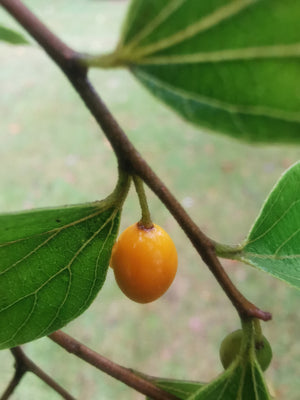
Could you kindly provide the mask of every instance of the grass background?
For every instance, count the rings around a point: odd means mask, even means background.
[[[106,196],[112,189],[116,180],[116,161],[109,144],[60,71],[37,46],[13,47],[0,43],[0,159],[0,208],[3,212],[95,200]],[[204,231],[216,240],[228,243],[238,243],[244,238],[258,213],[263,201],[282,172],[299,158],[299,149],[288,146],[256,147],[207,133],[187,124],[148,94],[126,70],[103,71],[99,70],[90,73],[95,86],[134,144]],[[95,302],[82,316],[68,325],[64,330],[115,362],[154,375],[203,381],[211,379],[222,371],[218,356],[219,343],[226,334],[239,327],[239,321],[231,305],[174,220],[160,202],[148,191],[152,217],[172,235],[179,252],[179,271],[173,286],[159,301],[146,305],[139,305],[127,300],[117,287],[110,271],[105,285]],[[248,266],[224,259],[224,266],[241,291],[252,301],[273,313],[273,320],[263,325],[264,332],[272,344],[275,356],[266,377],[279,399],[299,399],[299,330],[298,293],[281,282]],[[113,49],[127,6],[127,1],[65,0],[27,0],[27,4],[67,43],[80,51],[99,53]],[[143,396],[69,355],[44,338],[24,346],[29,356],[80,399],[109,399],[139,400]],[[27,375],[11,399],[59,399],[58,395],[33,376]],[[8,351],[0,351],[0,393],[4,389],[13,372],[13,361]],[[125,205],[121,229],[140,218],[137,200],[133,189]],[[0,22],[13,28],[18,26],[0,9]]]

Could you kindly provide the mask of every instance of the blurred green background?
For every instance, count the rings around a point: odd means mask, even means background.
[[[3,212],[87,201],[103,198],[113,189],[116,179],[116,160],[108,142],[62,74],[35,43],[31,46],[13,47],[0,43],[0,158],[0,207]],[[257,215],[265,198],[283,171],[299,159],[299,148],[288,146],[255,147],[197,129],[183,121],[145,91],[126,70],[100,71],[96,70],[89,73],[93,83],[134,144],[203,230],[214,239],[228,243],[238,243],[244,238]],[[105,286],[89,310],[65,328],[67,332],[115,362],[152,375],[206,381],[211,379],[222,371],[218,355],[219,343],[226,334],[240,326],[237,315],[215,280],[164,206],[148,191],[153,219],[171,234],[179,251],[179,270],[176,280],[165,296],[150,305],[139,305],[128,300],[119,290],[110,271]],[[274,357],[266,376],[278,399],[299,400],[300,347],[299,340],[299,296],[296,290],[263,273],[236,262],[224,260],[224,266],[241,291],[260,307],[273,312],[273,321],[263,324],[264,333],[273,345]],[[111,50],[116,42],[122,21],[128,5],[128,1],[74,0],[27,0],[28,4],[56,34],[78,51],[100,53]],[[60,349],[47,338],[23,346],[28,355],[79,399],[107,399],[138,400],[144,397]],[[28,374],[11,399],[55,400],[61,398],[35,377]],[[132,189],[124,208],[121,229],[138,220],[140,215],[135,194]],[[8,351],[0,351],[0,393],[4,390],[13,372],[13,360]],[[0,9],[0,22],[14,28],[18,25]]]

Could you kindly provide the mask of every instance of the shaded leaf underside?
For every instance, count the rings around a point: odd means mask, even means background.
[[[298,162],[285,173],[274,188],[265,203],[238,256],[243,261],[251,264],[300,289],[300,162]]]
[[[187,0],[134,0],[131,5],[120,42],[114,54],[120,64],[128,65],[137,78],[153,93],[190,121],[215,131],[224,132],[237,138],[260,142],[300,142],[300,108],[299,85],[300,63],[300,2],[292,0],[217,0],[211,1]]]
[[[257,363],[248,361],[245,365],[241,362],[236,362],[227,370],[221,375],[210,383],[206,384],[195,382],[170,380],[157,378],[154,382],[158,387],[167,391],[172,394],[176,395],[180,400],[269,400],[270,398],[262,373]]]
[[[166,379],[161,378],[153,379],[153,383],[158,387],[170,393],[183,400],[189,398],[189,396],[191,396],[201,388],[204,384],[198,382],[178,380]]]
[[[190,400],[269,400],[270,398],[267,387],[266,387],[263,376],[257,364],[248,362],[245,366],[238,364],[235,368],[231,368],[223,373],[219,378],[204,387],[200,389],[198,393],[195,393],[191,396],[187,398]]]
[[[115,240],[119,224],[119,212],[113,208],[108,209],[101,202],[85,205],[72,206],[63,208],[38,210],[13,214],[3,214],[0,219],[0,348],[6,348],[30,341],[48,334],[60,328],[80,314],[88,307],[102,286],[105,279],[112,246]]]

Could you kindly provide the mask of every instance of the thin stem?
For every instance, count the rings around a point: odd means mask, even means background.
[[[243,331],[243,338],[241,346],[241,353],[246,356],[248,360],[249,355],[249,352],[253,352],[254,348],[254,334],[253,323],[253,319],[249,319],[245,320],[241,320],[242,327]]]
[[[263,335],[262,330],[260,323],[261,322],[257,319],[254,319],[253,321],[255,333],[256,336],[259,340],[262,339]]]
[[[71,395],[48,375],[30,359],[26,355],[20,347],[11,348],[11,352],[15,359],[15,373],[13,377],[5,391],[0,399],[1,400],[5,400],[9,398],[16,388],[27,371],[28,372],[32,372],[37,376],[44,382],[59,394],[66,400],[75,400],[75,398]]]
[[[170,394],[161,389],[157,388],[154,384],[136,374],[130,370],[115,363],[99,354],[60,330],[59,330],[49,335],[49,338],[69,352],[73,354],[102,371],[131,387],[143,394],[150,397],[154,400],[179,400],[176,396]]]
[[[132,174],[138,175],[146,183],[165,205],[175,218],[215,277],[236,309],[242,319],[253,318],[258,318],[266,321],[271,319],[271,314],[263,311],[247,300],[238,290],[232,282],[220,263],[216,255],[214,244],[198,227],[175,198],[134,147],[103,102],[87,78],[87,68],[81,65],[81,59],[80,55],[66,46],[18,0],[1,0],[1,3],[8,12],[15,17],[40,44],[50,56],[61,68],[92,114],[105,133],[113,148],[118,159],[120,167]]]
[[[9,383],[6,389],[0,398],[0,400],[7,400],[13,393],[21,381],[23,377],[27,371],[27,369],[24,364],[16,354],[14,354],[14,349],[11,350],[11,351],[15,359],[15,371],[13,377]]]
[[[214,242],[215,251],[218,256],[222,258],[237,259],[241,252],[243,248],[243,246],[241,245],[228,245],[216,242],[212,240],[213,244]]]
[[[264,338],[260,322],[258,319],[254,319],[253,322],[255,334],[255,348],[258,350],[264,347]]]
[[[140,205],[142,214],[141,220],[140,220],[139,224],[142,228],[149,229],[153,228],[153,223],[151,217],[146,195],[143,182],[139,176],[135,175],[134,174],[133,179],[136,191],[138,195]]]

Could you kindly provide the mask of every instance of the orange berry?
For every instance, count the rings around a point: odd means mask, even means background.
[[[136,223],[128,227],[120,236],[113,248],[110,264],[114,271],[115,278],[119,287],[127,297],[139,303],[147,303],[155,300],[164,294],[171,284],[176,274],[178,261],[176,248],[170,236],[159,226],[155,224],[148,230]]]

